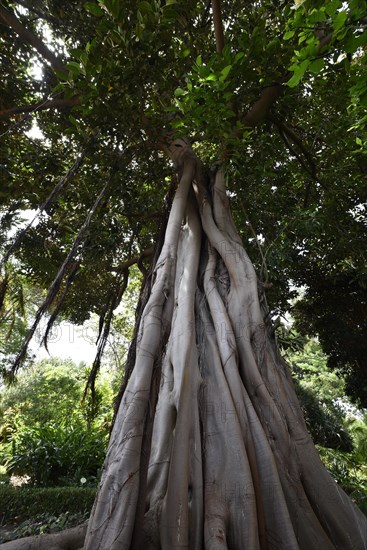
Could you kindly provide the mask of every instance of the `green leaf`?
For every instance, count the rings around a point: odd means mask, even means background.
[[[332,0],[332,1],[328,3],[325,7],[325,12],[330,16],[332,16],[341,5],[341,4],[340,0]]]
[[[81,70],[80,64],[78,63],[73,61],[69,61],[66,66],[72,73],[76,75],[80,74]]]
[[[349,8],[353,16],[353,19],[356,20],[360,17],[361,17],[365,16],[367,8],[366,0],[351,0],[347,3],[349,4]]]
[[[343,10],[344,11],[340,11],[334,19],[333,22],[333,27],[335,31],[339,30],[344,24],[347,18],[347,12]]]
[[[306,70],[310,62],[309,60],[304,60],[304,61],[294,68],[294,73],[293,75],[287,83],[288,86],[292,88],[298,85],[300,81],[303,77]]]
[[[76,127],[78,126],[78,123],[76,119],[71,115],[70,114],[68,118],[71,123]]]
[[[101,7],[97,4],[92,2],[88,2],[84,4],[84,8],[89,12],[94,15],[98,17],[102,16],[104,12],[103,11]]]
[[[104,5],[105,3],[106,8],[112,16],[116,19],[118,19],[120,12],[120,4],[119,0],[104,0]]]
[[[58,69],[54,69],[54,71],[56,75],[61,81],[65,81],[66,77],[66,72]]]
[[[354,53],[358,48],[367,44],[367,31],[366,29],[363,33],[358,36],[353,36],[348,39],[344,48],[345,52],[350,53]]]
[[[320,72],[324,66],[324,59],[320,58],[320,59],[313,60],[309,66],[309,71],[315,74],[316,74]]]
[[[232,59],[232,49],[230,44],[228,43],[226,43],[222,51],[222,55],[224,60],[229,63]]]
[[[367,89],[359,98],[359,100],[361,104],[363,107],[367,107]]]
[[[174,128],[179,128],[185,126],[185,122],[181,120],[177,121],[172,121],[171,126]]]
[[[283,35],[283,39],[285,40],[289,40],[294,36],[295,32],[294,30],[290,30],[292,31],[288,31]]]
[[[145,1],[140,1],[138,5],[138,10],[148,13],[152,13],[153,11],[152,6],[149,2]]]
[[[320,10],[314,9],[312,10],[310,15],[309,18],[309,23],[313,24],[321,22],[325,20],[326,19],[325,8],[323,7],[319,9]]]
[[[60,83],[56,85],[52,90],[52,91],[56,93],[56,92],[63,91],[64,88],[62,83]]]
[[[361,138],[357,137],[356,138],[356,144],[358,145],[362,145],[362,141]]]
[[[232,67],[232,65],[228,65],[223,69],[221,71],[221,80],[225,80],[227,77]]]
[[[202,64],[202,57],[200,54],[196,59],[196,64],[197,66],[201,66]]]
[[[206,79],[211,73],[210,68],[207,66],[203,65],[201,68],[199,73],[202,78]]]

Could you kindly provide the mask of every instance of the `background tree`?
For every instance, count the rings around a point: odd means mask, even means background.
[[[286,355],[287,359],[291,365],[292,373],[296,383],[296,391],[303,409],[307,426],[312,436],[314,443],[329,448],[340,449],[347,452],[353,449],[352,439],[345,428],[347,411],[354,411],[345,395],[345,383],[344,379],[328,369],[326,363],[326,356],[322,353],[319,342],[312,340],[308,340],[303,347]]]
[[[280,341],[286,357],[291,367],[296,389],[305,417],[306,424],[319,451],[323,461],[332,475],[343,488],[358,504],[365,513],[367,509],[366,474],[366,449],[364,444],[367,425],[364,420],[364,410],[359,410],[351,403],[351,399],[345,393],[345,376],[330,370],[327,365],[327,357],[321,350],[319,342],[313,339],[306,340],[293,332],[282,327]]]

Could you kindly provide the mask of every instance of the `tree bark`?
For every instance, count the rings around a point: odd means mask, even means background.
[[[213,19],[215,35],[216,47],[217,52],[222,53],[225,43],[223,26],[220,3],[220,0],[212,0],[212,5]]]
[[[36,112],[44,110],[53,109],[64,109],[71,108],[80,104],[80,100],[79,96],[71,98],[57,98],[48,100],[34,104],[24,105],[13,107],[8,109],[0,110],[0,118],[6,118],[18,114]]]
[[[274,84],[263,89],[258,100],[254,104],[244,117],[242,121],[244,125],[251,128],[256,126],[262,122],[266,117],[270,109],[278,98],[280,97],[285,87],[280,83],[274,83]]]

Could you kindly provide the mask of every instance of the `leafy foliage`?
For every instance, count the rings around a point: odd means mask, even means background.
[[[85,478],[88,483],[95,482],[98,477],[104,456],[112,413],[111,407],[112,393],[107,380],[96,386],[96,401],[92,404],[89,396],[83,400],[87,371],[84,365],[78,366],[67,360],[52,359],[42,361],[19,375],[17,384],[3,390],[1,394],[0,424],[1,434],[0,455],[9,473],[29,476],[33,485],[44,486],[69,483],[80,484],[80,478]]]
[[[40,297],[40,293],[28,284],[25,277],[18,272],[14,265],[8,264],[3,276],[0,281],[0,374],[6,379],[11,370],[11,366],[18,352],[22,342],[27,332],[27,323],[28,319],[34,312]],[[27,358],[27,365],[33,361],[30,353]]]
[[[305,421],[315,443],[324,447],[350,452],[353,450],[353,440],[347,428],[347,411],[350,405],[345,396],[345,381],[327,368],[327,359],[316,340],[307,340],[296,350],[288,345],[287,358],[290,363],[297,393],[305,416]],[[299,337],[295,335],[296,341],[299,341]]]
[[[87,431],[68,422],[67,425],[48,425],[19,430],[11,437],[11,441],[3,447],[3,458],[8,472],[20,475],[29,475],[31,484],[39,486],[50,486],[66,483],[76,484],[83,478],[92,481],[96,481],[104,458],[108,435],[95,428]]]
[[[86,365],[82,363],[77,365],[70,360],[64,360],[55,358],[41,360],[32,367],[19,374],[16,384],[11,386],[1,393],[1,400],[2,422],[11,424],[10,431],[17,428],[18,423],[27,426],[50,424],[62,424],[66,418],[75,423],[86,426],[91,424],[95,418],[90,416],[90,402],[82,399],[88,371]],[[110,413],[109,408],[112,397],[107,380],[101,382],[97,396],[99,407],[95,408],[95,414],[100,414],[101,421],[108,423]]]
[[[366,63],[366,54],[367,34],[365,17],[366,13],[366,2],[353,0],[346,2],[339,0],[333,0],[327,3],[303,2],[295,11],[295,15],[288,23],[289,28],[284,35],[284,39],[298,41],[298,46],[294,53],[291,68],[293,75],[287,84],[292,87],[296,86],[307,72],[325,78],[328,72],[337,70],[341,65],[349,76],[349,112],[358,119],[353,127],[363,130],[366,122],[365,110],[367,106]],[[362,138],[356,138],[357,145],[362,145]]]
[[[322,395],[321,400],[310,390],[305,389],[302,385],[296,385],[296,391],[303,409],[307,426],[315,443],[327,448],[340,449],[349,453],[353,448],[352,438],[343,426],[344,415],[340,409],[336,406],[326,405]]]
[[[291,367],[296,389],[304,414],[306,423],[312,437],[319,450],[321,459],[333,477],[352,498],[365,513],[367,513],[367,471],[366,467],[367,457],[366,435],[367,429],[365,410],[356,408],[345,394],[346,378],[328,367],[327,356],[323,353],[318,340],[301,337],[295,332],[280,326],[279,330],[287,344],[282,344]]]
[[[17,519],[24,521],[30,518],[30,509],[34,517],[47,514],[49,517],[68,513],[73,515],[90,510],[95,496],[96,489],[89,487],[80,488],[80,487],[35,488],[27,487],[16,487],[0,485],[0,510],[2,521],[9,522]]]
[[[365,514],[367,514],[367,482],[366,459],[366,453],[362,459],[354,453],[348,454],[339,451],[323,448],[319,448],[320,455],[325,465],[333,477],[351,497]]]
[[[355,281],[355,267],[351,265],[345,265],[341,272],[325,279],[319,276],[312,286],[314,292],[307,291],[303,300],[295,306],[294,313],[296,317],[298,328],[304,333],[318,335],[325,351],[328,355],[328,365],[344,374],[347,382],[346,391],[353,399],[363,407],[367,407],[367,387],[366,368],[367,346],[367,298],[365,281]]]

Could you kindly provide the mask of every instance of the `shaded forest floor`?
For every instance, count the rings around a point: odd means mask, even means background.
[[[88,511],[87,513],[73,514],[64,513],[59,516],[52,516],[44,514],[25,520],[13,521],[0,526],[0,544],[24,537],[48,533],[54,533],[79,525],[88,519],[89,513]]]

